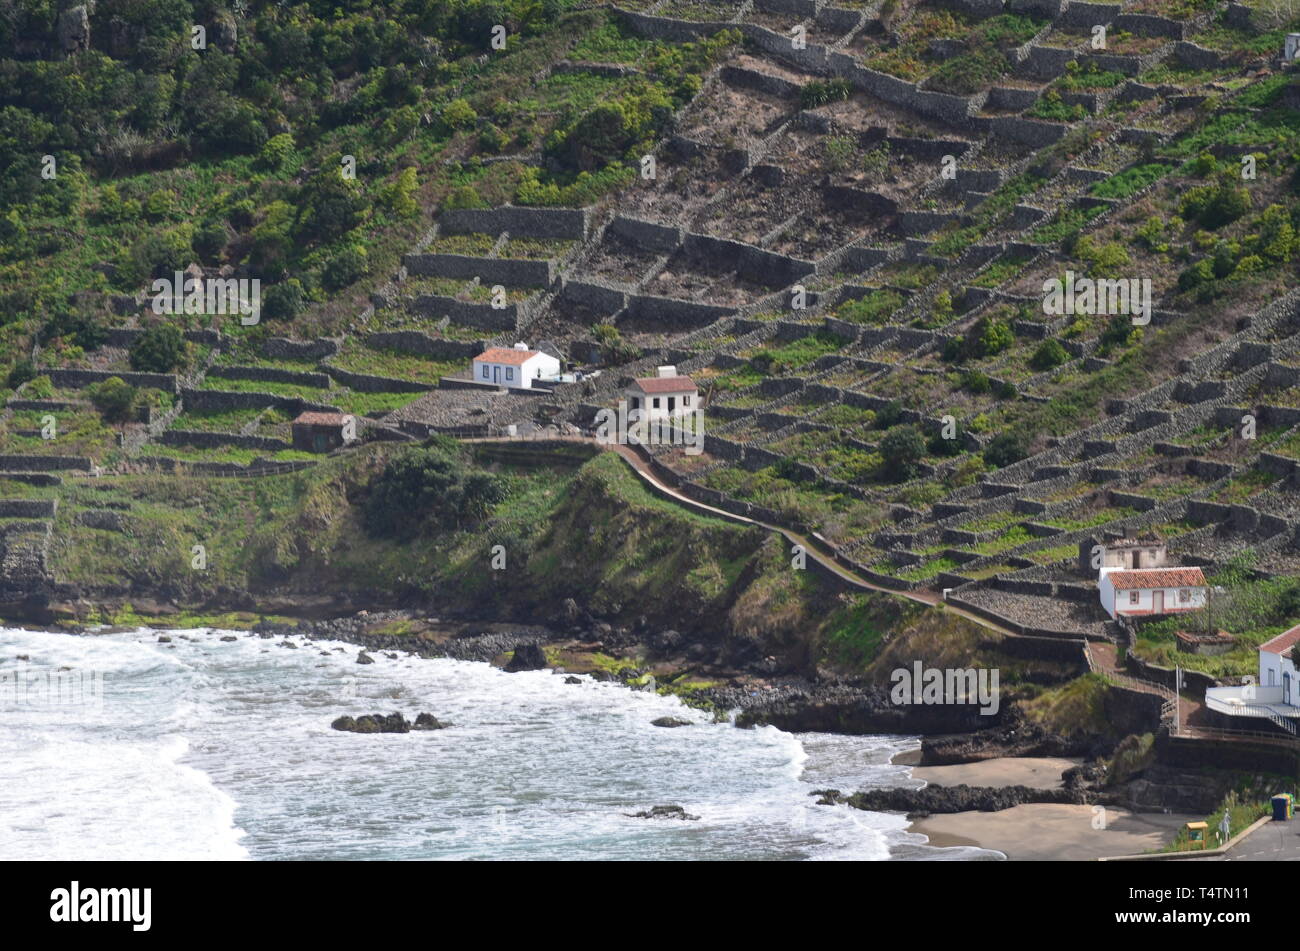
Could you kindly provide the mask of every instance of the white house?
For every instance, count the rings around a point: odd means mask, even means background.
[[[641,419],[648,422],[658,419],[683,416],[692,413],[699,408],[698,386],[688,377],[677,375],[676,366],[662,366],[657,368],[657,377],[636,378],[624,392],[629,412],[636,411]]]
[[[477,382],[512,388],[530,389],[535,381],[554,379],[560,374],[560,361],[553,355],[540,351],[530,350],[525,343],[516,343],[513,348],[490,348],[473,359],[472,378]]]
[[[1208,587],[1200,567],[1173,567],[1134,569],[1123,569],[1102,567],[1098,583],[1102,606],[1113,619],[1121,617],[1165,615],[1201,609],[1208,604]]]
[[[1105,545],[1101,568],[1135,569],[1163,567],[1167,565],[1167,544],[1156,538],[1122,538]]]
[[[1278,722],[1279,718],[1300,718],[1300,676],[1291,655],[1292,648],[1300,641],[1300,624],[1259,646],[1259,683],[1239,686],[1209,688],[1206,692],[1206,705],[1212,710],[1228,716],[1266,718]],[[1250,724],[1242,724],[1246,728],[1251,728]],[[1295,732],[1293,726],[1288,730]]]

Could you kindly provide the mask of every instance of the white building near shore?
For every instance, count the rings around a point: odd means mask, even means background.
[[[1230,687],[1215,687],[1206,690],[1206,706],[1217,713],[1236,718],[1258,718],[1269,719],[1295,734],[1295,718],[1300,718],[1300,678],[1291,651],[1300,641],[1300,624],[1259,646],[1259,683]],[[1241,727],[1247,729],[1253,728],[1247,720],[1242,720]]]

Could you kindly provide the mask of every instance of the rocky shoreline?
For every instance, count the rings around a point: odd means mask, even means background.
[[[1067,771],[1058,790],[1019,786],[927,785],[919,789],[878,789],[855,792],[820,790],[818,801],[874,811],[901,812],[913,818],[971,811],[999,811],[1027,804],[1121,804],[1137,810],[1211,809],[1223,790],[1202,775],[1151,768],[1141,778],[1108,787],[1101,759],[1114,750],[1095,739],[1061,736],[1025,719],[1015,703],[1006,704],[995,717],[980,716],[975,708],[946,705],[895,705],[884,687],[862,681],[792,675],[773,676],[766,661],[725,667],[710,646],[694,642],[682,649],[685,639],[673,631],[630,630],[583,618],[566,634],[547,626],[433,617],[406,609],[362,610],[346,616],[251,623],[251,635],[290,646],[289,635],[356,644],[359,664],[370,661],[367,651],[492,663],[511,671],[549,668],[562,675],[582,674],[644,690],[670,684],[685,672],[707,679],[707,685],[676,693],[687,704],[732,717],[736,727],[772,725],[789,732],[921,735],[921,748],[908,756],[908,765],[941,766],[1021,757],[1073,757],[1091,760],[1095,764]],[[383,714],[374,714],[374,722],[346,724],[335,728],[363,732],[388,732]],[[424,727],[394,722],[393,731]],[[622,651],[642,659],[622,660]]]
[[[1014,713],[985,718],[973,707],[894,704],[883,686],[841,679],[816,680],[796,675],[770,676],[765,665],[733,667],[701,663],[698,651],[682,654],[661,648],[676,641],[675,632],[645,635],[599,623],[575,634],[562,634],[542,625],[443,624],[436,619],[423,621],[428,630],[378,634],[372,629],[413,620],[407,611],[386,611],[332,619],[258,623],[251,630],[266,639],[291,635],[353,643],[364,649],[492,663],[513,652],[515,656],[501,665],[508,670],[551,668],[561,673],[585,673],[599,680],[622,682],[636,688],[646,688],[648,677],[667,685],[682,672],[702,672],[712,685],[677,694],[691,706],[734,715],[737,727],[772,725],[789,732],[827,732],[851,734],[926,734],[925,763],[938,763],[1007,755],[1085,755],[1090,750],[1020,720]],[[621,661],[601,666],[584,663],[584,655],[609,655],[648,644],[652,650],[650,662]],[[568,661],[552,665],[545,661],[545,648],[562,651]],[[990,720],[1004,725],[989,729]]]

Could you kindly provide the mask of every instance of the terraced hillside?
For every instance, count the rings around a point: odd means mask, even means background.
[[[812,0],[625,0],[617,5],[557,5],[558,26],[530,19],[499,53],[477,27],[457,33],[417,91],[384,96],[397,65],[334,67],[339,130],[314,129],[273,166],[266,150],[217,168],[232,186],[204,213],[223,230],[219,247],[110,258],[106,232],[93,242],[104,267],[74,248],[55,251],[60,273],[85,265],[113,277],[42,333],[21,318],[7,340],[31,349],[6,403],[1,468],[13,499],[5,554],[37,573],[51,514],[18,501],[59,497],[56,480],[98,471],[281,472],[313,463],[288,444],[288,420],[306,408],[357,413],[369,439],[585,428],[631,378],[673,363],[707,394],[704,454],[654,447],[654,471],[691,498],[816,535],[859,574],[891,589],[952,590],[956,601],[1031,628],[1114,636],[1078,551],[1103,538],[1156,532],[1181,562],[1223,567],[1248,552],[1258,573],[1292,576],[1300,564],[1300,291],[1296,287],[1300,89],[1278,57],[1290,22],[1284,6],[1163,0],[1110,4],[1048,0],[853,3]],[[227,316],[170,318],[185,329],[182,358],[163,370],[139,371],[141,339],[158,337],[142,277],[128,263],[165,275],[172,264],[266,279],[267,319],[250,328]],[[520,340],[554,351],[584,376],[525,394],[475,386],[466,370],[476,352]],[[1150,318],[1048,312],[1043,283],[1067,277],[1151,281]],[[85,215],[103,221],[114,201],[165,185],[182,198],[195,183],[145,169],[117,187],[104,169],[86,180]],[[336,196],[324,170],[348,144],[348,129],[387,155]],[[5,265],[24,293],[48,277],[37,253]],[[129,409],[113,415],[111,376],[138,389]],[[259,43],[286,27],[273,9],[252,22]],[[331,214],[275,231],[294,206]],[[174,231],[189,211],[157,214]]]

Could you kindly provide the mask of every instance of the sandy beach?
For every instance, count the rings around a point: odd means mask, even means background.
[[[914,766],[911,775],[928,783],[946,786],[965,784],[973,786],[1003,786],[1022,785],[1033,788],[1049,789],[1061,787],[1063,771],[1083,763],[1081,759],[1058,757],[1028,757],[1024,758],[999,758],[964,764],[941,766]]]
[[[1100,857],[1142,853],[1166,844],[1184,823],[1204,817],[1178,814],[1136,813],[1117,808],[1061,804],[1027,804],[996,812],[972,812],[937,814],[911,824],[909,831],[926,835],[933,847],[976,846],[1003,852],[1011,860],[1092,860]],[[913,767],[912,776],[939,785],[1005,786],[1018,784],[1038,788],[1054,788],[1061,785],[1061,772],[1079,762],[1073,759],[1045,757],[1041,758],[1004,758],[951,766]]]

